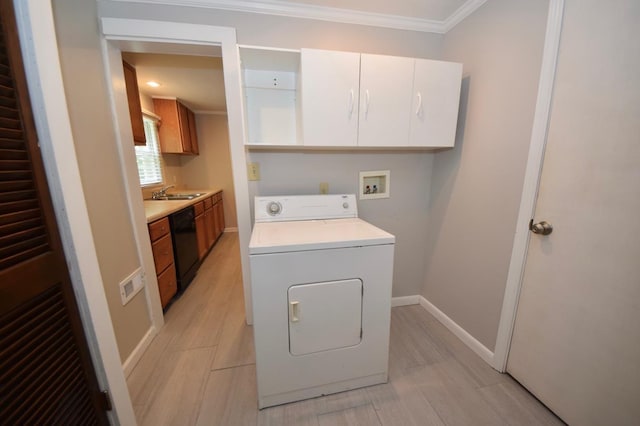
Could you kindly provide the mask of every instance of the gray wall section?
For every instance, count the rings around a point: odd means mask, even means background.
[[[53,7],[61,65],[78,163],[103,283],[121,358],[124,362],[150,327],[150,323],[144,292],[140,292],[126,306],[122,306],[118,284],[140,266],[131,224],[111,115],[100,47],[100,40],[96,17],[96,6],[94,2],[79,2],[72,0],[54,0]]]
[[[391,153],[354,152],[350,153],[334,152],[310,153],[274,153],[252,152],[249,159],[260,163],[261,181],[250,182],[250,195],[294,195],[319,193],[319,182],[329,183],[329,193],[358,193],[359,171],[390,170],[391,190],[390,199],[358,200],[359,216],[396,236],[393,289],[393,297],[419,294],[424,274],[424,253],[426,248],[427,214],[430,187],[429,183],[434,155],[417,152]]]
[[[462,105],[455,149],[435,154],[428,226],[426,271],[422,295],[490,350],[494,350],[505,287],[530,140],[545,31],[548,1],[533,2],[524,0],[491,0],[446,35],[443,44],[443,59],[462,62],[464,66]]]

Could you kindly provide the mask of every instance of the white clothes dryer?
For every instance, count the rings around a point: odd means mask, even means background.
[[[358,218],[355,194],[337,195],[255,197],[255,222],[249,248],[250,260],[259,409],[266,407],[385,382],[388,377],[388,362],[391,294],[395,237],[388,233]]]

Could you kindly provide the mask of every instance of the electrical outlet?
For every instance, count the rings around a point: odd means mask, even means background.
[[[329,184],[326,182],[321,182],[319,185],[319,190],[320,194],[328,194],[329,192]]]
[[[144,286],[144,278],[142,270],[139,267],[135,272],[125,279],[119,284],[122,303],[122,305],[126,305]]]
[[[260,179],[260,167],[259,163],[255,162],[252,162],[247,164],[248,172],[248,180],[251,181],[259,181]]]

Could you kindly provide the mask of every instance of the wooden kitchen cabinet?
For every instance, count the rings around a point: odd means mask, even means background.
[[[200,226],[198,223],[198,210],[196,210],[196,229],[198,237],[199,251],[200,253],[204,252],[204,255],[200,254],[202,259],[224,231],[224,217],[222,199],[222,192],[218,192],[199,203],[203,212],[200,216]]]
[[[199,155],[199,148],[197,136],[197,132],[195,115],[191,109],[187,109],[187,117],[188,125],[189,129],[190,139],[191,152],[196,155]]]
[[[205,257],[207,253],[209,248],[208,241],[206,220],[204,214],[205,210],[203,201],[199,202],[194,205],[195,217],[195,222],[197,241],[198,247],[199,259],[201,260]]]
[[[123,60],[123,66],[125,85],[129,110],[134,142],[135,145],[146,145],[146,139],[145,135],[142,111],[136,72],[135,68]]]
[[[213,209],[215,221],[215,241],[223,234],[225,228],[224,211],[222,198],[222,194],[221,192],[214,195],[213,200]]]
[[[213,197],[209,197],[204,200],[204,218],[206,230],[207,242],[207,246],[208,248],[212,247],[215,242],[216,238],[215,233],[216,232],[215,217],[213,207]]]
[[[177,292],[177,279],[174,261],[174,256],[168,216],[154,222],[148,225],[149,232],[157,277],[158,285],[162,307],[165,308],[173,297]]]
[[[191,154],[196,155],[199,153],[195,118],[195,114],[177,99],[166,99],[154,98],[153,100],[155,113],[161,118],[158,134],[162,153]]]

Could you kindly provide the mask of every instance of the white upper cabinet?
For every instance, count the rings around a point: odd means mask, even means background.
[[[417,147],[454,147],[461,85],[462,69],[462,64],[449,62],[416,59],[413,83],[413,95],[409,145]]]
[[[360,70],[360,54],[348,52],[301,49],[301,84],[302,124],[303,144],[309,146],[356,146],[358,138],[358,105]]]
[[[360,90],[360,105],[358,146],[372,147],[407,146],[409,138],[409,128],[411,116],[411,104],[414,68],[414,59],[410,58],[365,54],[361,54]]]
[[[241,47],[243,79],[245,122],[247,133],[246,144],[251,146],[288,147],[336,147],[437,148],[454,146],[461,84],[462,64],[403,57],[310,49],[296,51],[246,47]]]

